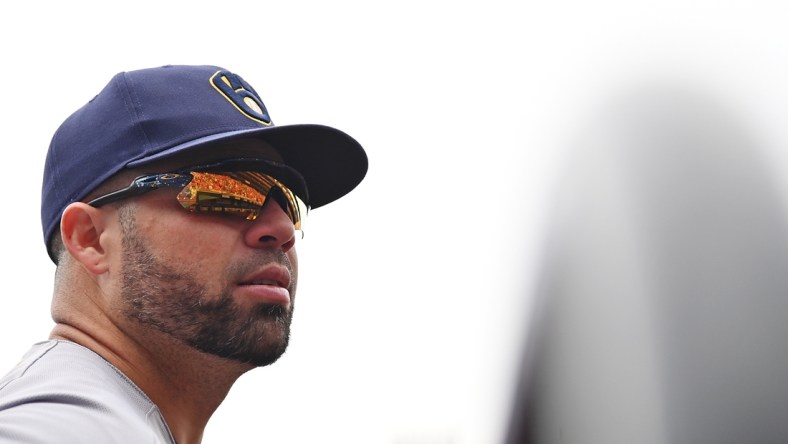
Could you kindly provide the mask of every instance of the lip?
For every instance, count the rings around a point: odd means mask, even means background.
[[[244,278],[238,282],[237,289],[242,297],[250,300],[255,303],[263,303],[281,305],[289,307],[291,300],[289,289],[291,281],[291,276],[289,270],[283,266],[275,265],[270,265]]]

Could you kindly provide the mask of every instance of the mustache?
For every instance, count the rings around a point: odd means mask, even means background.
[[[228,282],[236,282],[262,268],[272,265],[278,265],[286,268],[292,277],[291,284],[291,288],[294,284],[296,275],[291,261],[285,252],[278,250],[269,250],[254,250],[246,257],[234,261],[227,266],[225,273]]]

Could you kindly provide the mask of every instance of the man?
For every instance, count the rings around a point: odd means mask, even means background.
[[[55,325],[49,341],[36,344],[18,365],[0,381],[0,442],[83,443],[114,442],[199,443],[208,420],[239,376],[252,368],[274,363],[287,347],[297,280],[296,244],[307,209],[320,207],[350,192],[363,178],[368,167],[365,152],[355,140],[339,130],[319,125],[274,126],[260,96],[241,77],[216,66],[167,66],[119,74],[92,100],[67,119],[53,137],[46,160],[42,198],[42,220],[47,251],[57,266],[52,308]]]

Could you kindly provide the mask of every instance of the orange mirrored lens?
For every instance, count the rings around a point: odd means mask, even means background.
[[[272,189],[277,197],[281,197],[281,203],[297,230],[301,230],[302,220],[306,213],[306,205],[290,190],[283,184],[274,178],[265,174],[254,172],[211,173],[192,171],[192,181],[177,194],[177,199],[184,208],[192,212],[217,212],[237,216],[249,220],[255,220],[267,198],[273,196]]]

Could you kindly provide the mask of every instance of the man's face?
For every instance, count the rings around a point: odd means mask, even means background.
[[[283,354],[288,344],[297,276],[297,261],[294,248],[295,234],[292,223],[278,204],[272,201],[267,203],[256,221],[241,220],[229,216],[185,213],[174,198],[175,190],[158,190],[147,194],[122,207],[119,212],[122,231],[122,266],[121,281],[122,311],[127,318],[155,329],[203,352],[257,366],[270,365]]]

